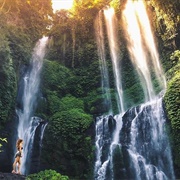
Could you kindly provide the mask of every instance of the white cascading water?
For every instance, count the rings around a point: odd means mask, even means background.
[[[108,38],[109,46],[111,54],[111,59],[112,61],[115,80],[117,92],[118,95],[117,102],[119,113],[120,114],[114,117],[113,116],[113,120],[108,116],[98,117],[96,121],[96,151],[95,174],[95,179],[100,180],[106,179],[107,177],[107,171],[109,171],[109,175],[108,178],[113,179],[113,158],[112,160],[114,149],[118,146],[120,146],[119,141],[119,133],[122,126],[122,115],[124,111],[123,97],[123,93],[121,81],[120,65],[119,52],[118,39],[118,35],[116,31],[117,29],[117,23],[114,10],[113,8],[109,8],[105,10],[104,11],[104,15],[105,19]],[[104,45],[102,40],[104,37],[103,38],[103,33],[96,34],[102,37],[97,38],[97,42],[101,40],[101,43],[98,42],[98,49],[102,49],[99,52],[101,57],[104,57],[100,54],[104,53],[103,55],[105,54]],[[109,118],[110,118],[112,122],[114,120],[115,122],[113,131],[110,130],[109,123],[110,122]],[[102,16],[99,20],[99,23],[101,27],[101,31],[103,32],[102,21]],[[105,63],[102,63],[102,69],[105,69]],[[105,146],[107,153],[103,153],[103,149]],[[105,62],[105,57],[104,60]]]
[[[169,180],[169,179],[173,180],[175,179],[174,175],[173,164],[172,160],[171,151],[168,138],[165,129],[166,127],[165,122],[166,122],[164,110],[163,109],[162,98],[158,98],[153,100],[134,108],[130,109],[127,115],[131,121],[130,133],[127,133],[127,126],[125,134],[129,137],[130,141],[128,144],[126,140],[122,139],[121,142],[127,143],[128,145],[127,151],[129,155],[128,169],[129,173],[129,177],[135,180]]]
[[[156,76],[157,79],[161,89],[164,90],[166,89],[166,81],[159,59],[159,55],[156,46],[152,31],[150,23],[146,10],[145,6],[142,0],[140,2],[140,0],[136,2],[134,2],[136,7],[136,13],[139,20],[140,24],[143,34],[144,41],[146,45],[147,49],[146,49],[149,53],[150,55],[149,60],[153,62],[152,63]]]
[[[155,44],[154,39],[151,28],[147,13],[143,2],[142,0],[136,1],[134,1],[128,0],[124,11],[123,12],[124,24],[124,28],[127,35],[128,48],[131,58],[131,60],[134,66],[138,72],[142,85],[144,92],[145,98],[145,102],[152,100],[155,98],[156,94],[153,87],[151,71],[152,69],[155,71],[156,77],[161,88],[163,91],[166,87],[166,81],[159,61],[158,54]]]
[[[18,128],[18,138],[20,138],[24,140],[23,154],[22,160],[21,171],[22,174],[26,174],[28,171],[29,167],[28,163],[29,161],[28,159],[30,154],[32,150],[32,145],[34,138],[35,131],[37,127],[39,124],[40,119],[32,116],[36,106],[37,94],[39,90],[40,78],[40,74],[43,63],[43,59],[45,55],[46,46],[48,39],[47,37],[43,37],[43,38],[39,40],[35,47],[33,51],[31,62],[31,66],[27,73],[25,74],[24,79],[24,87],[22,97],[22,109],[17,110],[17,113],[19,121]]]
[[[46,123],[42,125],[41,128],[40,141],[40,146],[42,147],[43,138],[44,134],[44,132],[48,123]]]
[[[117,26],[118,28],[117,21],[115,15],[114,9],[113,8],[109,8],[105,10],[104,9],[104,13],[106,22],[106,26],[108,38],[109,45],[113,67],[114,74],[116,86],[118,96],[117,101],[119,109],[119,113],[124,112],[124,106],[123,101],[124,103],[123,96],[123,92],[121,80],[120,65],[120,60],[119,55],[120,57],[119,48],[118,39]]]
[[[40,134],[40,138],[39,145],[40,149],[39,150],[38,163],[37,168],[39,168],[40,164],[41,150],[42,150],[43,142],[44,132],[46,128],[46,126],[49,124],[46,122],[41,125]],[[38,121],[41,122],[41,121],[42,120]]]
[[[167,134],[165,129],[166,127],[166,121],[162,103],[162,97],[159,98],[155,90],[152,81],[156,78],[160,91],[164,93],[166,89],[166,81],[160,63],[150,24],[143,1],[142,0],[134,1],[128,0],[123,14],[124,26],[124,30],[127,35],[127,42],[128,48],[132,62],[139,75],[144,92],[144,101],[145,103],[136,107],[132,108],[126,112],[120,111],[120,115],[114,117],[115,125],[113,130],[109,129],[109,116],[101,117],[96,118],[96,153],[95,176],[95,180],[129,179],[138,180],[162,180],[175,179],[172,160],[171,151]],[[108,37],[112,60],[118,60],[114,53],[117,52],[118,45],[116,41],[118,37],[114,37],[115,28],[113,20],[113,10],[107,9],[105,12]],[[126,157],[125,174],[124,178],[121,173],[115,175],[113,164],[113,149],[118,146],[123,149],[123,155]],[[119,61],[113,61],[113,65],[119,99],[121,99],[118,102],[121,110],[123,109],[123,97],[119,67]],[[152,71],[154,74],[154,79],[152,77]],[[115,51],[112,52],[113,48]]]
[[[109,75],[106,60],[105,46],[104,41],[103,23],[102,22],[103,17],[103,13],[104,12],[100,11],[95,21],[95,25],[96,39],[98,52],[99,58],[99,64],[101,75],[101,83],[102,91],[105,96],[104,100],[104,104],[109,108],[109,110],[108,114],[112,114],[112,106],[110,90],[109,81]]]
[[[114,149],[118,146],[120,146],[119,141],[119,133],[122,126],[122,115],[117,115],[114,117],[110,116],[106,116],[98,117],[96,120],[96,140],[95,145],[96,143],[96,153],[95,172],[94,170],[96,180],[113,179],[113,158],[112,160]],[[109,171],[108,179],[107,177],[107,171]]]
[[[130,139],[129,146],[127,150],[129,154],[130,159],[129,166],[129,171],[132,172],[131,177],[136,180],[152,180],[156,179],[161,180],[175,179],[174,175],[173,166],[170,147],[169,144],[165,129],[165,121],[163,108],[162,103],[162,97],[160,98],[156,95],[155,90],[153,86],[152,79],[151,70],[153,70],[155,77],[159,84],[161,91],[165,92],[166,84],[165,77],[161,68],[156,47],[154,41],[154,39],[146,10],[143,0],[134,1],[128,0],[125,9],[123,13],[124,22],[124,29],[127,33],[128,49],[133,63],[139,74],[144,91],[145,99],[145,103],[138,107],[139,110],[132,108],[134,112],[135,117],[131,119],[131,130],[129,135]],[[131,111],[129,114],[133,114]]]
[[[96,158],[94,174],[95,174],[95,179],[98,180],[105,179],[105,173],[107,166],[108,161],[106,160],[102,165],[102,158],[101,160],[102,154],[102,149],[104,142],[103,132],[105,127],[104,127],[103,123],[104,119],[103,117],[100,117],[96,118],[96,130],[95,128],[96,134],[96,138],[95,142],[96,146]],[[107,124],[107,119],[106,122]]]

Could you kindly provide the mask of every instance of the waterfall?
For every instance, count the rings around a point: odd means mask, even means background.
[[[101,75],[101,84],[103,95],[105,96],[104,99],[104,103],[105,105],[109,110],[108,114],[112,114],[112,106],[110,90],[109,81],[109,77],[107,65],[106,61],[106,57],[104,41],[103,23],[102,21],[103,17],[103,15],[102,11],[100,11],[95,21],[95,26],[96,38],[98,51],[99,59],[99,63]]]
[[[128,0],[125,8],[123,12],[124,28],[127,35],[127,43],[130,56],[135,68],[138,72],[144,92],[145,99],[145,103],[137,107],[131,109],[127,111],[123,118],[123,127],[120,134],[121,142],[125,157],[128,159],[126,166],[128,177],[139,180],[150,180],[159,179],[157,180],[175,179],[174,175],[173,166],[170,147],[165,126],[165,115],[162,104],[162,98],[157,95],[153,81],[156,80],[159,87],[159,91],[165,91],[166,85],[164,74],[161,67],[150,24],[144,3],[142,0],[134,1]],[[154,79],[152,78],[154,74]]]
[[[119,139],[119,133],[122,126],[122,115],[124,111],[123,97],[123,93],[121,81],[119,51],[118,40],[117,42],[118,36],[116,31],[117,27],[117,22],[115,16],[114,9],[110,8],[105,10],[104,9],[104,13],[108,38],[109,46],[111,54],[111,58],[113,66],[114,75],[116,84],[117,94],[118,95],[117,100],[118,109],[120,114],[114,117],[113,118],[110,114],[106,116],[98,117],[96,121],[96,157],[95,170],[94,175],[95,173],[95,179],[99,180],[108,179],[113,179],[114,175],[114,165],[113,161],[114,161],[113,157],[114,151],[120,148]],[[98,19],[99,23],[96,23],[96,26],[99,26],[99,33],[96,33],[97,40],[98,46],[98,51],[103,62],[102,65],[105,65],[105,53],[103,31],[102,20],[102,13],[100,10]],[[102,80],[104,75],[101,70]],[[106,82],[110,80],[106,78]],[[106,70],[105,66],[102,67]],[[118,154],[121,152],[118,150]]]
[[[40,136],[40,147],[42,147],[42,143],[45,129],[48,123],[46,123],[41,126],[41,130],[40,133],[41,131]]]
[[[117,27],[117,21],[115,15],[114,9],[112,8],[107,8],[109,9],[105,9],[104,12],[106,22],[106,26],[108,38],[109,45],[111,54],[111,58],[113,66],[113,70],[116,84],[117,93],[118,95],[117,102],[119,109],[119,113],[124,112],[123,95],[122,85],[121,80],[120,65],[119,60],[120,62],[119,55],[120,55],[119,50],[118,40]]]
[[[97,159],[95,165],[95,179],[99,180],[104,179],[106,178],[108,169],[111,171],[113,169],[110,167],[111,163],[111,159],[110,154],[113,138],[113,133],[116,127],[116,120],[111,116],[101,116],[103,117],[98,117],[96,121],[96,155]]]
[[[45,121],[39,118],[39,125],[36,129],[35,136],[34,134],[34,139],[32,151],[31,153],[29,173],[35,173],[39,172],[40,168],[41,154],[41,152],[43,144],[43,140],[44,132],[48,123]]]
[[[38,41],[32,53],[31,66],[26,73],[23,79],[24,87],[23,85],[22,104],[22,108],[17,110],[18,120],[19,118],[18,131],[18,138],[24,139],[23,155],[21,167],[21,171],[23,175],[24,174],[28,173],[29,166],[28,163],[28,159],[30,155],[34,138],[35,131],[39,124],[39,119],[34,117],[33,116],[36,106],[37,95],[39,90],[40,78],[40,74],[43,63],[43,59],[45,55],[45,50],[48,39],[47,37],[44,37]]]
[[[144,2],[141,0],[134,1],[128,0],[122,14],[123,18],[123,25],[126,36],[127,44],[127,48],[129,52],[131,61],[138,73],[144,93],[144,103],[136,107],[133,107],[125,112],[120,70],[118,46],[116,34],[116,23],[114,15],[114,10],[111,8],[104,11],[107,32],[116,85],[118,96],[117,102],[119,105],[119,114],[115,116],[104,116],[96,118],[96,137],[95,141],[96,147],[95,178],[97,180],[114,180],[118,179],[149,180],[162,180],[175,179],[170,145],[166,129],[166,122],[165,113],[163,109],[163,105],[162,96],[166,89],[166,81],[159,59],[158,53],[148,17],[145,7]]]
[[[156,94],[153,86],[151,70],[155,71],[155,79],[157,79],[161,90],[165,90],[166,86],[166,84],[165,77],[160,64],[159,59],[152,32],[150,24],[146,10],[144,4],[142,0],[134,1],[128,0],[124,11],[123,12],[124,25],[124,29],[127,35],[128,48],[131,58],[133,64],[139,75],[144,92],[145,98],[145,102],[146,102],[155,98]]]
[[[125,177],[124,168],[124,167],[121,162],[116,168],[115,162],[119,161],[118,163],[122,161],[121,152],[121,146],[119,142],[119,133],[121,129],[122,125],[122,114],[120,114],[113,117],[112,115],[107,116],[97,117],[96,122],[96,138],[95,142],[96,146],[96,157],[95,168],[94,172],[96,180],[109,180],[114,179],[114,177],[118,175],[115,174],[121,174],[121,177]],[[116,158],[115,156],[114,154],[116,154]]]
[[[136,180],[166,180],[171,179],[171,180],[175,179],[174,174],[173,165],[170,146],[166,131],[166,124],[165,114],[163,110],[162,98],[158,98],[154,100],[141,105],[137,107],[132,108],[126,112],[123,118],[123,126],[121,132],[120,141],[125,155],[127,159],[126,167],[128,174],[128,178]]]
[[[166,80],[160,63],[159,58],[159,57],[155,43],[155,42],[152,31],[149,19],[146,11],[145,6],[142,0],[138,0],[140,1],[135,2],[137,11],[136,9],[137,16],[139,20],[140,26],[142,30],[143,34],[144,41],[146,45],[147,49],[145,49],[149,52],[150,56],[150,60],[152,61],[152,63],[156,76],[157,79],[161,89],[164,90],[166,89]]]

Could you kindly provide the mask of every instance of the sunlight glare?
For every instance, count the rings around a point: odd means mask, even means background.
[[[66,9],[67,10],[72,8],[73,4],[73,0],[52,0],[52,7],[54,12],[55,12],[62,9]]]
[[[148,100],[153,98],[154,96],[154,92],[152,83],[151,79],[151,75],[148,67],[148,59],[145,47],[143,41],[143,35],[141,31],[141,20],[140,22],[137,16],[138,12],[139,9],[139,11],[143,10],[136,7],[139,7],[139,2],[141,1],[134,1],[128,0],[124,11],[123,14],[123,16],[125,24],[125,29],[127,30],[128,48],[131,58],[131,60],[136,68],[141,80],[142,84],[143,92],[144,90],[145,101],[149,101]],[[140,14],[143,15],[145,14]]]
[[[113,17],[114,12],[114,8],[110,8],[106,10],[105,8],[104,13],[105,13],[107,18],[111,19],[112,15]]]
[[[135,2],[136,13],[138,17],[138,18],[141,23],[142,30],[145,43],[149,51],[151,58],[153,64],[155,69],[155,72],[160,83],[163,89],[166,89],[166,81],[164,76],[162,75],[164,74],[159,60],[159,56],[155,41],[153,34],[153,32],[151,28],[151,24],[149,19],[148,14],[146,10],[145,5],[143,2],[144,1],[138,0],[140,1]]]
[[[126,28],[128,33],[129,41],[130,44],[129,44],[128,48],[130,52],[132,59],[133,63],[137,64],[138,68],[142,68],[147,70],[148,69],[147,62],[143,60],[146,59],[142,44],[142,36],[140,30],[138,21],[136,17],[137,10],[135,6],[134,7],[135,2],[130,0],[128,2],[127,0],[126,8],[123,13],[124,14],[124,18],[126,23]]]
[[[152,50],[152,54],[151,54],[153,58],[156,62],[157,64],[157,68],[160,69],[160,64],[158,58],[159,58],[158,55],[157,49],[155,45],[154,36],[153,38],[152,30],[150,24],[150,23],[143,1],[137,1],[139,2],[135,2],[136,12],[137,10],[137,15],[139,19],[142,23],[141,24],[145,40],[146,40],[146,44],[149,48],[150,49]]]
[[[143,88],[146,95],[147,93],[147,99],[146,97],[147,101],[149,97],[151,99],[153,98],[155,94],[151,80],[152,77],[149,68],[150,65],[155,71],[156,77],[159,82],[159,85],[163,88],[161,89],[165,89],[166,85],[165,77],[163,75],[162,69],[160,65],[158,52],[156,46],[151,26],[144,1],[140,0],[132,1],[133,0],[128,0],[126,4],[126,6],[123,12],[124,26],[125,31],[126,29],[126,37],[128,41],[128,49],[133,63],[137,69],[141,77],[141,79],[144,79]]]

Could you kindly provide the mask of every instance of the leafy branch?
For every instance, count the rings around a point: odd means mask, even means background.
[[[7,139],[5,138],[0,138],[0,141],[2,142],[6,142],[7,144]],[[2,152],[1,148],[2,146],[2,144],[0,142],[0,152]]]

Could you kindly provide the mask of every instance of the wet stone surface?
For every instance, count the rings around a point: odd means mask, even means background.
[[[10,173],[1,173],[0,171],[0,180],[25,180],[26,177],[22,175]]]

